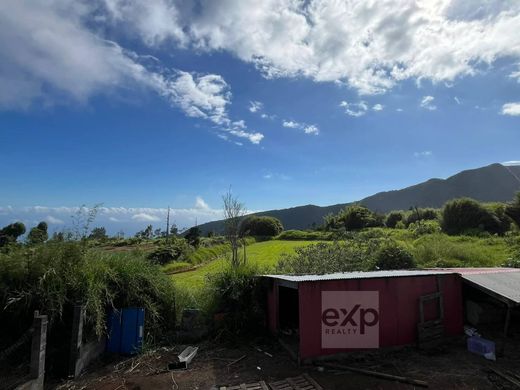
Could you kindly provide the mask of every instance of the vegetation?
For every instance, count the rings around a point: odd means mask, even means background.
[[[86,305],[88,324],[99,336],[105,332],[105,317],[107,308],[119,308],[129,306],[145,307],[147,314],[147,330],[154,334],[164,325],[172,320],[175,292],[174,287],[169,278],[155,265],[149,262],[140,253],[109,253],[94,249],[89,249],[83,243],[76,241],[52,242],[27,248],[14,249],[8,254],[0,254],[0,306],[6,309],[0,313],[0,320],[7,329],[15,329],[29,323],[34,310],[39,310],[49,316],[51,325],[62,318],[67,308],[79,303]]]
[[[289,230],[287,230],[278,235],[275,239],[282,240],[289,240],[306,241],[319,240],[321,241],[332,240],[333,236],[332,232],[313,231]]]
[[[447,202],[444,207],[442,213],[442,227],[445,232],[452,235],[462,234],[472,232],[485,231],[491,233],[504,233],[504,226],[498,217],[490,210],[478,202],[468,198],[461,198]]]
[[[241,220],[239,233],[241,237],[248,236],[271,237],[279,235],[283,230],[283,226],[281,222],[277,218],[266,216],[258,216],[253,215],[245,217],[242,221]]]
[[[16,242],[17,238],[22,235],[26,233],[26,228],[24,224],[20,222],[15,222],[0,229],[0,248]]]
[[[37,226],[32,228],[29,233],[27,238],[27,242],[32,245],[36,244],[40,244],[46,241],[47,241],[48,237],[48,231],[47,233],[48,226],[46,222],[40,222]]]
[[[238,250],[242,243],[240,233],[240,222],[245,213],[245,205],[232,195],[231,191],[228,191],[222,198],[223,202],[225,235],[230,245],[231,251],[231,256],[230,260],[233,267],[238,267],[240,263]],[[245,263],[246,259],[244,254],[243,262]]]
[[[397,223],[404,220],[405,216],[403,212],[401,211],[391,211],[386,217],[385,222],[385,226],[391,228],[396,228]]]

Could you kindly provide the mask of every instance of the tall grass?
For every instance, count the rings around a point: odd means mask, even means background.
[[[157,334],[174,320],[175,288],[170,278],[161,271],[160,267],[151,263],[140,252],[110,253],[105,251],[87,248],[80,242],[51,242],[31,248],[22,248],[6,254],[0,254],[0,305],[4,310],[0,312],[0,320],[6,328],[16,329],[17,324],[29,324],[33,310],[37,310],[49,316],[50,324],[64,320],[63,315],[72,305],[81,304],[86,305],[87,326],[99,336],[105,332],[106,314],[108,309],[132,306],[144,307],[146,311],[146,328],[150,335]]]

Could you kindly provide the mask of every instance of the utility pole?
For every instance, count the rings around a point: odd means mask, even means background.
[[[169,243],[170,225],[170,206],[168,206],[167,217],[166,237],[166,242]]]

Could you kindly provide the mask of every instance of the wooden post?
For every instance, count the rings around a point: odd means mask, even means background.
[[[70,345],[69,368],[68,373],[70,377],[75,378],[79,374],[77,371],[77,362],[79,357],[82,344],[83,334],[83,327],[85,315],[85,307],[80,305],[74,305],[73,315],[72,330]]]
[[[46,344],[48,320],[47,315],[40,315],[38,311],[34,311],[33,327],[33,331],[31,351],[30,376],[34,381],[31,389],[43,389],[45,369],[45,362]]]

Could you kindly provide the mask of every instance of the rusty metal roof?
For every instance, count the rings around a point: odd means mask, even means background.
[[[358,272],[335,273],[319,275],[264,275],[265,277],[294,282],[324,281],[329,280],[363,279],[376,278],[404,277],[423,276],[427,276],[443,274],[454,274],[454,271],[436,270],[429,269],[431,270],[396,270],[380,271]]]

